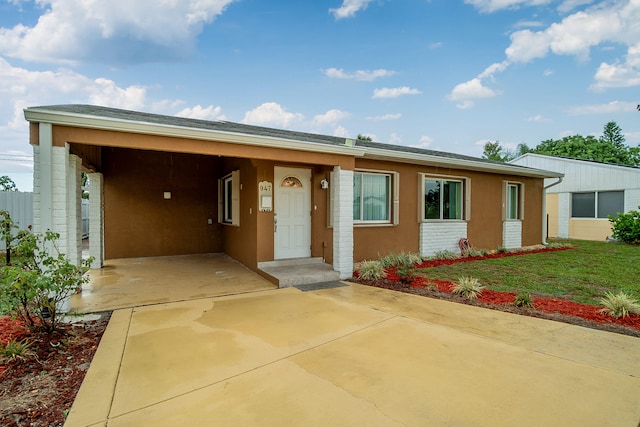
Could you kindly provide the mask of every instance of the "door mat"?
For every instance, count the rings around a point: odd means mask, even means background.
[[[349,286],[348,284],[343,283],[339,281],[329,281],[325,282],[315,283],[310,284],[296,285],[294,287],[304,292],[318,290],[335,288]]]

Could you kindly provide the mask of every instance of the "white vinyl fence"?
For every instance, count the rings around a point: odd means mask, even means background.
[[[22,230],[33,224],[33,193],[29,192],[5,191],[0,191],[0,211],[8,211],[14,223]],[[89,199],[82,199],[82,235],[84,239],[89,236]],[[0,250],[4,250],[5,246],[4,241],[0,241]]]

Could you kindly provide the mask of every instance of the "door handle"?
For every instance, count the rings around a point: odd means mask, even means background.
[[[274,233],[278,232],[277,231],[277,217],[276,219],[277,214],[275,212],[274,214]]]

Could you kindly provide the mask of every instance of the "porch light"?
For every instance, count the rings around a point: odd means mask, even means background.
[[[326,179],[322,179],[320,183],[321,187],[321,189],[323,189],[325,190],[329,188],[329,183]]]

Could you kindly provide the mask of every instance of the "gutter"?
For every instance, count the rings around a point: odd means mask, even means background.
[[[547,236],[546,203],[546,191],[550,188],[563,182],[563,176],[558,177],[558,181],[546,186],[543,189],[542,196],[542,244],[547,246],[546,236]]]

